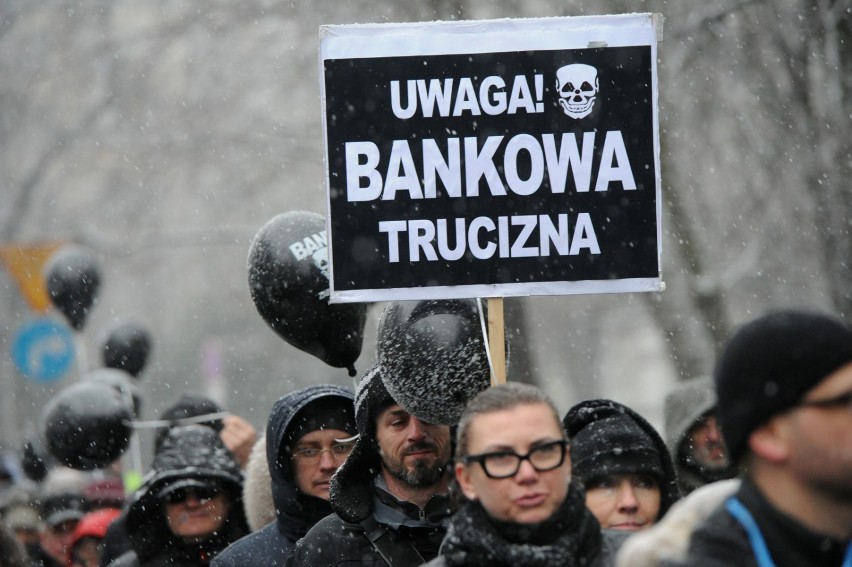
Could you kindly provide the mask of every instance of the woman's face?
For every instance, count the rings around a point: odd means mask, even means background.
[[[586,485],[586,506],[598,520],[602,527],[627,531],[637,531],[648,528],[655,522],[660,509],[661,493],[657,480],[646,474],[620,474],[607,476]]]
[[[166,517],[170,530],[176,535],[190,541],[199,541],[205,539],[221,527],[229,512],[230,506],[224,491],[220,490],[213,492],[203,492],[199,489],[187,488],[180,489],[167,497],[165,505]]]
[[[480,462],[456,463],[456,477],[465,496],[471,500],[478,500],[492,518],[517,523],[539,523],[551,517],[567,497],[571,471],[570,458],[566,449],[563,462],[555,468],[542,472],[536,469],[529,460],[522,460],[515,474],[505,478],[490,478]],[[548,446],[547,444],[564,439],[562,427],[547,404],[536,404],[517,405],[513,408],[477,415],[469,425],[467,455],[471,456],[497,453],[496,459],[489,462],[513,461],[512,453],[523,456],[541,447],[533,462],[547,464],[550,456],[561,450],[558,444]]]

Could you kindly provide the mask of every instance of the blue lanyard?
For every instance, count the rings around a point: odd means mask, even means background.
[[[776,567],[776,566],[770,555],[764,538],[757,524],[752,515],[742,503],[735,497],[731,497],[726,502],[725,507],[732,515],[743,527],[747,532],[752,549],[759,567]],[[852,567],[852,543],[847,546],[843,562],[841,567]]]

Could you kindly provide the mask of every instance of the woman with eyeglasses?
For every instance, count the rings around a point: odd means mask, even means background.
[[[663,439],[650,423],[630,408],[611,400],[588,400],[575,405],[566,415],[563,422],[571,441],[571,455],[574,475],[583,486],[586,494],[586,504],[603,528],[632,532],[647,529],[660,519],[681,496],[672,459]]]
[[[172,428],[154,458],[152,469],[133,498],[128,510],[126,524],[132,550],[111,562],[109,567],[155,567],[166,566],[191,567],[208,565],[213,557],[228,545],[248,532],[242,502],[242,475],[239,465],[212,428],[196,425]]]
[[[467,501],[454,516],[441,548],[441,555],[427,565],[434,566],[538,566],[609,565],[622,538],[613,533],[602,534],[599,525],[584,505],[583,493],[571,482],[571,465],[566,436],[553,403],[543,392],[532,386],[515,382],[491,387],[469,401],[460,419],[457,431],[455,477],[459,488]]]

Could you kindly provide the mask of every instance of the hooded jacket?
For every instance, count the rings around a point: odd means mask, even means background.
[[[664,408],[666,443],[673,458],[681,491],[685,495],[708,483],[735,477],[737,472],[733,465],[720,471],[705,471],[687,455],[684,443],[689,432],[698,420],[715,409],[717,404],[715,389],[712,377],[701,377],[688,380],[680,384],[667,395]]]
[[[140,566],[145,567],[172,566],[201,566],[209,564],[210,558],[248,532],[241,495],[242,477],[238,462],[222,443],[217,433],[211,428],[197,425],[172,428],[154,458],[152,469],[146,476],[141,487],[133,497],[126,516],[126,527],[132,549],[111,563],[111,567]],[[222,526],[211,538],[201,544],[188,544],[172,534],[165,517],[165,507],[158,493],[173,482],[186,479],[201,479],[219,484],[224,489],[230,503],[229,514]]]
[[[335,385],[315,385],[293,392],[280,398],[273,407],[268,420],[266,434],[266,454],[276,515],[275,521],[236,542],[214,559],[212,566],[217,567],[240,567],[248,565],[283,565],[297,540],[304,536],[313,525],[322,518],[332,513],[331,505],[319,498],[310,496],[300,496],[289,459],[280,459],[279,456],[287,441],[289,429],[295,416],[307,405],[323,398],[336,398],[345,403],[352,404],[354,399],[352,391]]]
[[[597,476],[622,472],[646,472],[658,478],[660,489],[660,508],[656,519],[661,519],[666,512],[681,496],[677,481],[677,477],[671,456],[662,438],[649,422],[627,406],[610,400],[592,400],[579,403],[571,408],[562,422],[571,441],[571,453],[573,472],[581,483],[591,481]],[[640,433],[651,444],[646,446],[636,446],[631,432],[621,430],[624,425]],[[588,436],[590,426],[601,429],[593,435]]]
[[[371,537],[383,537],[394,550],[410,550],[411,544],[426,561],[436,557],[452,512],[449,495],[434,495],[422,509],[409,502],[399,500],[387,491],[381,476],[381,461],[376,437],[375,420],[381,410],[395,402],[384,386],[378,367],[372,367],[359,384],[355,397],[355,414],[359,437],[351,453],[332,479],[330,493],[332,507],[335,513],[318,522],[294,548],[286,565],[385,565],[381,555],[370,540],[365,522],[372,523]]]

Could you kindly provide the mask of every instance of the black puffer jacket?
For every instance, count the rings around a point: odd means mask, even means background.
[[[267,446],[267,458],[277,519],[260,530],[241,539],[230,546],[214,560],[213,567],[240,567],[250,565],[283,565],[297,540],[304,536],[315,523],[333,512],[327,501],[314,497],[299,494],[289,460],[279,459],[292,420],[303,407],[322,398],[338,398],[343,402],[353,405],[354,395],[350,390],[335,385],[315,385],[293,392],[280,398],[272,408],[268,422],[266,434]]]
[[[760,567],[764,565],[774,565],[778,567],[842,567],[845,554],[852,554],[852,543],[814,532],[774,508],[753,482],[746,475],[735,497],[752,517],[760,536],[764,540],[769,557],[765,557],[763,562],[758,560],[756,551],[744,526],[734,517],[725,504],[719,507],[699,525],[692,534],[688,551],[684,559],[676,561],[663,561],[660,566],[671,567],[726,567],[733,565],[740,567]]]
[[[124,567],[138,565],[142,567],[177,566],[203,566],[209,564],[210,559],[231,543],[248,533],[241,496],[242,475],[238,463],[222,443],[217,433],[209,427],[191,425],[173,428],[164,441],[152,464],[152,469],[146,476],[141,487],[133,497],[127,512],[126,525],[132,550],[115,560],[109,567]],[[171,533],[167,523],[164,506],[157,496],[160,490],[174,480],[196,478],[214,481],[223,486],[230,502],[230,511],[221,529],[205,542],[189,545]]]

